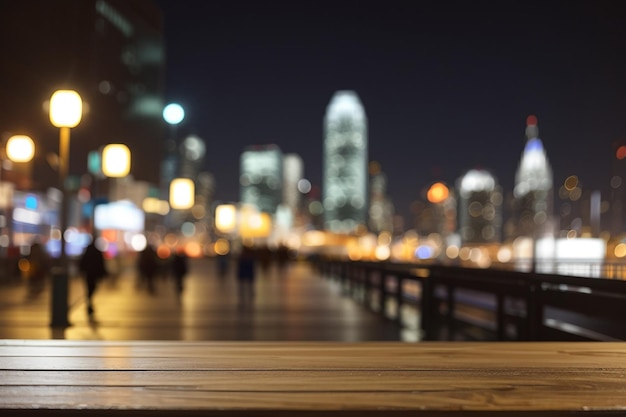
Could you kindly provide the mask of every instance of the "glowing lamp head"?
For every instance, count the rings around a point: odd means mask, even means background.
[[[533,115],[529,115],[526,120],[527,126],[536,126],[537,124],[537,117]]]
[[[189,209],[194,206],[195,198],[195,191],[194,182],[190,179],[182,178],[173,179],[170,185],[170,207],[173,209]]]
[[[108,177],[124,177],[128,175],[130,171],[131,159],[130,149],[125,144],[110,144],[104,147],[102,157],[102,169],[104,174]]]
[[[176,125],[180,123],[184,119],[185,115],[184,109],[178,104],[174,103],[167,105],[163,110],[162,114],[164,119],[168,124],[172,125]]]
[[[14,162],[27,162],[31,160],[34,156],[35,148],[33,140],[29,136],[21,135],[16,135],[9,138],[6,145],[6,152],[9,159]]]
[[[230,204],[224,204],[216,206],[215,218],[216,228],[223,233],[229,233],[233,232],[236,228],[237,224],[237,211],[235,206]]]
[[[75,127],[80,123],[82,115],[82,101],[80,96],[76,91],[70,90],[58,90],[53,93],[50,100],[50,112],[49,114],[51,123],[56,127],[64,127],[71,128]]]

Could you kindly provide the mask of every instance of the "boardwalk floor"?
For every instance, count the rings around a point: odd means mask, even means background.
[[[366,309],[350,298],[343,296],[337,283],[321,278],[305,263],[292,263],[283,272],[273,268],[257,274],[254,302],[240,303],[237,284],[232,272],[221,279],[216,273],[216,266],[212,259],[191,260],[184,291],[179,299],[170,278],[162,278],[157,283],[155,295],[137,287],[133,267],[128,265],[116,279],[108,278],[99,287],[94,298],[95,320],[89,321],[86,312],[82,279],[76,278],[70,279],[69,298],[70,310],[68,316],[71,326],[65,329],[50,329],[50,285],[35,297],[29,297],[24,284],[0,285],[0,339],[43,339],[62,338],[76,340],[100,339],[105,340],[184,340],[243,341],[403,341],[402,331],[398,325]]]

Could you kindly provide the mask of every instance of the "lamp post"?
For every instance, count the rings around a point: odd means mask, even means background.
[[[51,95],[49,116],[52,125],[60,129],[59,154],[59,186],[62,193],[61,203],[59,209],[59,223],[61,247],[58,267],[54,269],[52,274],[51,327],[66,327],[70,324],[67,317],[68,307],[67,303],[68,283],[68,267],[65,244],[66,213],[67,197],[65,186],[69,167],[70,129],[77,126],[80,122],[82,115],[82,101],[80,95],[74,90],[57,90]]]
[[[13,135],[7,141],[5,151],[6,157],[11,161],[17,163],[27,163],[33,159],[35,151],[34,141],[28,136],[24,135]],[[0,188],[0,211],[4,211],[8,208],[12,206],[13,186],[6,186],[2,185]],[[0,234],[5,235],[5,230],[7,237],[7,247],[12,246],[12,232],[11,221],[5,221]]]
[[[162,199],[171,201],[172,198],[169,193],[168,186],[171,188],[171,183],[178,174],[179,169],[178,164],[178,145],[176,135],[176,128],[185,119],[185,112],[182,106],[176,103],[171,103],[164,107],[162,114],[164,120],[169,126],[169,136],[166,140],[164,146],[165,157],[162,163],[161,172],[161,181]],[[163,220],[166,228],[172,227],[172,213],[168,213]]]

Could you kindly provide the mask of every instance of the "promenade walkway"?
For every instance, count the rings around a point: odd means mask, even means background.
[[[338,284],[322,278],[305,262],[294,262],[281,272],[274,265],[267,271],[258,270],[254,304],[239,305],[237,283],[232,271],[225,277],[218,276],[214,259],[190,260],[190,272],[186,279],[184,292],[180,298],[176,294],[172,280],[164,278],[158,281],[156,293],[151,295],[144,289],[137,288],[135,271],[131,262],[120,268],[120,274],[115,278],[107,278],[100,286],[94,297],[95,320],[90,323],[86,313],[83,282],[80,277],[70,278],[69,299],[70,308],[68,316],[71,326],[65,329],[50,329],[50,285],[35,297],[29,297],[25,283],[0,284],[0,339],[142,340],[239,341],[402,341],[402,332],[398,325],[367,310],[349,297],[342,296]]]

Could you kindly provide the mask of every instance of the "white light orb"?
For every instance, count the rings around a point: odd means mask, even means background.
[[[163,118],[168,124],[175,125],[179,124],[184,119],[185,113],[183,108],[179,104],[173,103],[167,105],[163,110]]]

